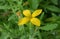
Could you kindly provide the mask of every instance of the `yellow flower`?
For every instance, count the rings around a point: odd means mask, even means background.
[[[41,22],[38,18],[35,17],[39,15],[40,15],[42,11],[42,9],[41,9],[34,11],[31,15],[31,11],[29,10],[25,10],[24,9],[23,14],[26,16],[20,20],[19,18],[18,25],[22,25],[28,23],[29,21],[33,24],[37,26],[40,26]]]

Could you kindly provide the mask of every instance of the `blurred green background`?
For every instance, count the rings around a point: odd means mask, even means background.
[[[0,39],[28,39],[28,38],[25,38],[25,36],[24,36],[25,34],[23,32],[22,28],[21,31],[19,30],[20,28],[18,27],[17,22],[18,21],[18,16],[15,14],[19,11],[22,13],[23,10],[25,10],[25,9],[30,9],[32,11],[36,10],[36,9],[42,9],[43,11],[42,13],[41,16],[37,17],[40,18],[42,22],[42,24],[41,24],[41,29],[38,30],[40,31],[41,34],[41,38],[40,39],[60,39],[60,0],[0,0]],[[47,26],[42,28],[42,26]],[[38,37],[37,39],[39,39]],[[23,27],[20,27],[23,28]],[[23,36],[22,35],[23,35]],[[37,36],[36,36],[37,37]]]

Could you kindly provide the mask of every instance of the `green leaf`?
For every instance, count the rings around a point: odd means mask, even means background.
[[[15,15],[11,15],[8,19],[8,21],[9,21],[15,18]]]
[[[14,14],[12,14],[8,19],[8,21],[12,22],[17,23],[18,17]]]
[[[6,38],[10,37],[8,32],[5,32],[4,29],[1,33],[0,39],[8,39]]]
[[[46,9],[47,9],[54,12],[60,12],[60,9],[58,7],[51,5],[47,6],[46,5]]]
[[[29,4],[30,4],[30,8],[33,9],[37,9],[39,4],[39,0],[28,0]]]
[[[9,29],[9,25],[4,23],[3,24],[6,29]]]
[[[10,7],[8,6],[0,6],[0,9],[10,9]]]
[[[57,15],[54,13],[52,13],[52,17],[56,17]]]
[[[40,29],[44,30],[48,30],[46,31],[51,30],[52,30],[56,28],[57,28],[58,25],[56,24],[48,24],[42,27],[40,27]]]
[[[40,20],[42,20],[44,16],[44,12],[43,12],[40,17]]]
[[[57,22],[57,21],[59,17],[53,14],[52,13],[52,17],[46,19],[45,21],[48,22]]]
[[[58,0],[52,0],[50,1],[56,5],[58,5]]]

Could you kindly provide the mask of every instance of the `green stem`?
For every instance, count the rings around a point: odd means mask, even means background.
[[[38,33],[38,35],[39,39],[42,39],[40,31],[38,30],[39,35]]]
[[[29,33],[32,34],[31,31],[32,33],[32,25],[33,24],[29,23]]]
[[[29,24],[29,39],[34,39],[33,35],[32,37],[33,33],[33,26],[30,22]]]
[[[33,35],[34,38],[37,34],[39,38],[40,39],[42,39],[41,34],[39,30],[39,27],[36,27],[35,31]]]

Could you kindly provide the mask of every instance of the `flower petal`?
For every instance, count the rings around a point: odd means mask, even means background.
[[[29,20],[29,18],[26,17],[22,18],[22,19],[18,21],[18,25],[21,25],[26,24]]]
[[[31,14],[30,10],[25,10],[24,9],[23,14],[28,17],[29,16],[31,16]]]
[[[31,21],[31,23],[37,26],[40,26],[41,23],[39,19],[35,18],[32,18]]]
[[[41,14],[42,10],[43,9],[39,9],[39,10],[34,11],[32,15],[32,17],[35,17]]]

